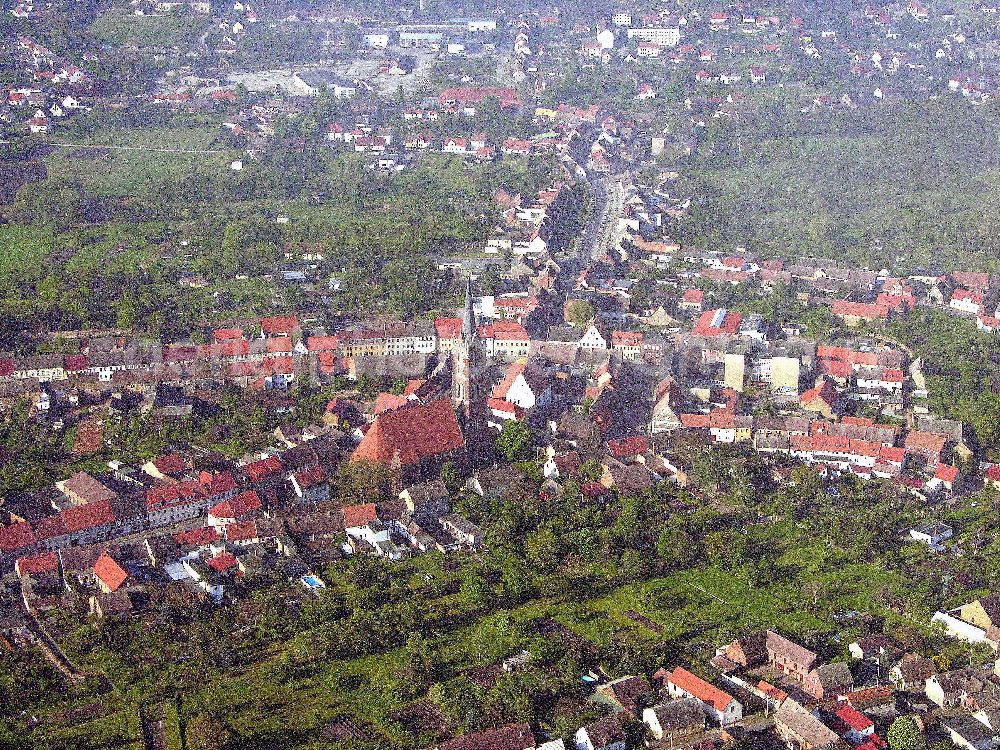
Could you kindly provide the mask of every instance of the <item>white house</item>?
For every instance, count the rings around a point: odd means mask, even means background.
[[[384,33],[369,33],[364,36],[364,40],[367,47],[371,49],[384,49],[388,47],[389,41],[389,35]]]
[[[608,349],[608,341],[606,336],[600,331],[596,325],[591,324],[587,329],[579,343],[580,349],[591,350],[595,350]]]
[[[699,700],[707,716],[725,727],[742,719],[742,704],[729,694],[681,667],[677,667],[665,680],[666,689],[670,696],[676,698],[690,697]]]
[[[936,522],[928,522],[918,525],[910,530],[909,535],[912,540],[927,544],[930,548],[936,551],[940,551],[944,549],[943,545],[945,541],[953,536],[953,528],[947,524]]]
[[[597,34],[597,41],[603,50],[609,50],[614,48],[615,40],[614,33],[609,29],[604,29]]]

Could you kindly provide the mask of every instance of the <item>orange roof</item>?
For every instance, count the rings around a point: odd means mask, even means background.
[[[373,413],[377,415],[397,409],[410,403],[405,397],[398,395],[383,392],[378,394],[375,401],[373,409]]]
[[[516,340],[529,341],[529,334],[522,324],[511,321],[501,321],[483,326],[479,328],[479,335],[484,338],[490,338],[504,340]]]
[[[525,363],[519,362],[510,364],[503,380],[494,387],[492,394],[492,399],[504,399],[519,375],[523,373],[526,367]]]
[[[128,576],[127,572],[105,551],[94,564],[94,572],[98,579],[106,586],[109,591],[114,592],[124,583]]]
[[[315,351],[336,351],[339,346],[339,340],[337,336],[313,336],[308,339],[307,347],[310,352]]]
[[[707,682],[681,667],[676,667],[668,678],[669,682],[681,690],[719,711],[724,711],[733,699],[731,695]]]
[[[943,450],[947,439],[942,435],[914,430],[909,432],[905,439],[904,445],[907,450],[914,450],[922,452],[930,452],[936,454],[940,454]]]
[[[223,329],[215,329],[213,332],[213,336],[216,342],[220,341],[243,338],[243,331],[239,328],[225,328]]]
[[[888,317],[889,308],[883,305],[854,302],[843,300],[837,300],[833,302],[832,309],[833,314],[841,316],[848,316],[869,319],[883,319]]]
[[[956,466],[945,464],[940,464],[935,474],[935,478],[948,483],[954,482],[958,475],[958,469]]]

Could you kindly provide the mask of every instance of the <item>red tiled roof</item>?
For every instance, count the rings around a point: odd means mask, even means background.
[[[942,435],[914,430],[907,434],[904,444],[907,451],[913,450],[918,452],[939,455],[943,450],[947,439]]]
[[[252,520],[241,523],[234,523],[230,524],[225,527],[225,533],[227,541],[232,542],[244,542],[253,540],[258,538],[258,530],[256,521]]]
[[[799,400],[802,405],[807,405],[818,399],[823,401],[832,408],[838,402],[838,394],[832,383],[828,380],[824,379],[821,384],[803,393]]]
[[[113,523],[116,521],[110,502],[106,500],[102,500],[68,508],[61,513],[67,530],[70,533]]]
[[[372,412],[376,415],[406,406],[409,402],[405,397],[389,393],[380,393],[376,398]]]
[[[203,472],[199,479],[209,496],[217,496],[237,489],[235,479],[231,471],[225,471],[214,474],[207,472]]]
[[[262,504],[259,496],[255,490],[247,490],[232,498],[216,504],[209,512],[213,517],[223,519],[229,518],[240,519],[262,508]]]
[[[835,713],[835,715],[851,728],[859,732],[867,730],[874,726],[873,721],[856,709],[850,706],[846,706]]]
[[[276,338],[268,338],[266,341],[266,348],[269,353],[286,353],[292,351],[292,343],[290,338],[286,337],[280,337]]]
[[[505,399],[510,388],[512,387],[518,376],[524,372],[526,368],[526,364],[522,362],[514,362],[508,368],[503,380],[494,387],[492,394],[492,399]]]
[[[181,474],[187,469],[187,461],[181,456],[177,454],[169,454],[153,460],[152,464],[160,473],[166,476],[172,476]]]
[[[342,509],[345,528],[361,527],[377,519],[377,509],[374,503],[360,504],[345,506]]]
[[[984,272],[967,272],[957,271],[950,274],[953,280],[960,285],[971,289],[984,290],[988,288],[990,280],[989,274]]]
[[[307,347],[310,352],[317,351],[336,351],[339,347],[339,340],[337,336],[313,336],[308,338]]]
[[[700,317],[692,331],[694,335],[710,337],[721,335],[733,335],[738,331],[742,321],[742,314],[728,311],[724,309],[717,310],[706,310]],[[711,324],[716,320],[717,316],[721,316],[721,322],[714,326]]]
[[[529,341],[530,337],[524,326],[519,323],[512,321],[498,321],[498,322],[482,326],[478,329],[480,337],[512,341]]]
[[[642,436],[633,436],[618,440],[608,440],[608,449],[612,456],[617,459],[629,458],[646,453],[649,449],[648,440]]]
[[[259,460],[246,465],[243,469],[252,482],[260,482],[281,473],[283,468],[279,456],[272,456],[265,459]]]
[[[940,464],[935,474],[935,478],[947,483],[952,483],[957,479],[958,473],[958,469],[956,466],[945,464]]]
[[[98,579],[112,592],[116,591],[125,581],[128,577],[127,572],[105,551],[98,559],[94,566],[94,572]]]
[[[612,346],[621,347],[631,347],[640,346],[644,335],[640,332],[624,331],[612,331]]]
[[[56,571],[58,568],[58,559],[56,553],[50,552],[28,557],[24,557],[20,558],[16,561],[16,565],[19,575],[30,575]]]
[[[297,484],[304,489],[318,485],[326,481],[326,473],[322,466],[317,465],[313,467],[302,470],[294,475]]]
[[[146,508],[151,511],[171,506],[184,504],[193,501],[197,501],[206,496],[206,491],[204,486],[195,479],[173,484],[153,487],[148,489],[146,493]]]
[[[220,538],[219,534],[215,528],[209,526],[176,533],[171,536],[179,545],[186,546],[206,546],[216,541]]]
[[[439,339],[460,339],[463,323],[462,319],[455,317],[442,317],[434,320],[434,325]]]
[[[273,316],[260,319],[261,330],[267,335],[282,334],[289,334],[300,326],[295,316]]]
[[[832,305],[832,310],[833,314],[841,316],[849,316],[867,319],[884,319],[888,317],[889,310],[886,306],[875,304],[858,303],[845,300],[835,300]]]
[[[28,523],[22,521],[6,526],[0,526],[0,552],[10,552],[30,546],[36,542],[35,534]]]
[[[676,667],[668,679],[674,686],[695,697],[719,711],[724,711],[733,699],[731,695],[707,682],[681,667]]]
[[[454,411],[449,400],[440,400],[427,404],[412,404],[378,415],[353,455],[352,460],[366,460],[390,464],[397,457],[402,466],[415,465],[425,458],[432,457],[460,449],[464,446],[464,440]]]
[[[521,419],[523,415],[523,409],[505,399],[501,398],[492,397],[487,399],[487,406],[491,411],[512,414],[517,419]]]
[[[224,551],[217,555],[206,559],[204,563],[217,572],[224,572],[232,568],[237,565],[237,558],[231,553]]]
[[[439,96],[439,102],[443,105],[453,102],[463,105],[477,104],[491,97],[499,99],[502,106],[517,106],[520,102],[517,90],[510,88],[482,87],[473,88],[469,87],[457,87],[444,89]]]
[[[701,303],[704,299],[704,291],[692,288],[685,291],[683,297],[683,301],[687,303]]]
[[[213,337],[215,341],[219,342],[227,340],[238,339],[243,338],[243,331],[239,328],[225,328],[223,329],[215,329],[213,332]]]
[[[62,514],[58,514],[41,519],[35,525],[34,531],[37,539],[42,540],[50,539],[65,535],[67,530]]]
[[[905,457],[905,450],[902,448],[891,446],[883,446],[880,450],[879,458],[887,462],[901,465]]]

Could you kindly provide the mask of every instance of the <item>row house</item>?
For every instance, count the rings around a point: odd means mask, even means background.
[[[508,361],[528,356],[530,349],[530,337],[523,325],[515,322],[503,321],[481,326],[479,330],[479,338],[483,345],[485,356],[492,358],[503,359]]]

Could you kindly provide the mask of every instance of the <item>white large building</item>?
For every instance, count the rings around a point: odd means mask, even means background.
[[[645,28],[632,28],[628,29],[627,33],[629,40],[636,39],[659,45],[662,47],[672,47],[678,45],[680,38],[680,29],[677,27],[649,27]]]

